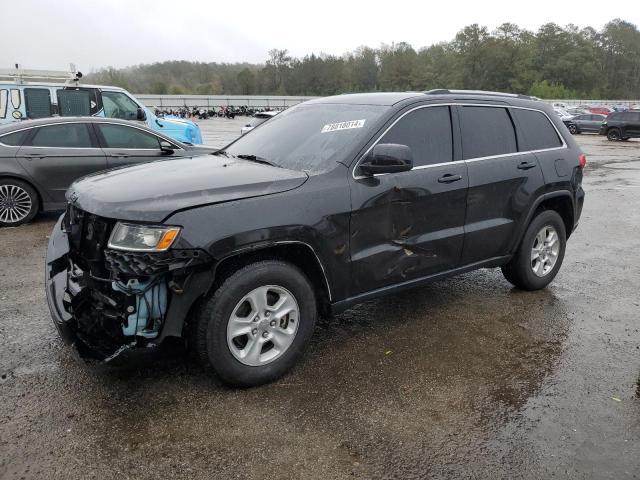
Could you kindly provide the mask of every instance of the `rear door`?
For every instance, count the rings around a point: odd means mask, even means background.
[[[21,165],[41,188],[48,193],[54,203],[65,203],[65,191],[73,181],[85,175],[105,169],[107,165],[104,153],[98,146],[94,134],[86,123],[60,123],[35,128],[17,153],[16,157]]]
[[[508,254],[517,225],[528,210],[537,192],[544,188],[544,179],[536,157],[533,153],[519,152],[514,122],[509,109],[503,106],[483,106],[469,105],[459,107],[463,157],[468,167],[469,182],[462,263],[464,265]]]
[[[584,130],[591,132],[599,132],[602,122],[604,119],[603,115],[594,114],[589,115],[589,119],[585,121],[586,126]]]
[[[458,265],[462,248],[468,179],[466,164],[455,160],[451,112],[449,106],[424,106],[405,114],[379,138],[378,143],[391,143],[408,145],[413,152],[414,168],[407,172],[369,176],[363,176],[356,166],[353,172],[352,183],[351,256],[354,294],[360,293],[407,281],[454,268]]]
[[[112,123],[96,122],[94,125],[99,138],[100,143],[107,158],[107,163],[109,167],[114,167],[151,161],[168,156],[168,154],[160,150],[160,144],[161,138],[151,133],[134,126]],[[179,156],[184,151],[177,147],[172,156]]]
[[[625,136],[640,137],[640,112],[632,111],[634,112],[625,112],[626,132]]]

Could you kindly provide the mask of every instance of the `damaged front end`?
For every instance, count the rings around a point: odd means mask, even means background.
[[[167,336],[181,337],[186,317],[195,300],[206,292],[212,282],[211,257],[202,250],[179,244],[165,251],[126,251],[109,247],[109,239],[116,224],[115,220],[99,217],[70,205],[54,228],[47,251],[46,282],[47,297],[54,323],[67,343],[74,344],[82,357],[107,362],[127,349],[156,346]]]

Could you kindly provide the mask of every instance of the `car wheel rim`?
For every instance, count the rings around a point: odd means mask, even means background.
[[[559,236],[555,228],[551,226],[544,226],[535,237],[531,253],[531,268],[535,275],[539,277],[543,277],[552,271],[557,261],[560,250]]]
[[[254,366],[262,366],[272,362],[284,354],[291,346],[297,332],[299,321],[299,309],[297,301],[291,292],[281,286],[268,285],[259,287],[246,294],[236,305],[227,323],[227,342],[229,350],[236,359],[245,365]]]
[[[6,184],[0,186],[0,222],[7,223],[17,223],[25,219],[31,211],[32,207],[32,201],[28,192],[21,187],[16,185]]]

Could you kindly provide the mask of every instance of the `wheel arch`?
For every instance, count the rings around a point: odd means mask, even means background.
[[[212,290],[216,289],[230,274],[251,263],[269,259],[286,261],[298,267],[309,279],[314,289],[319,310],[323,314],[328,312],[332,297],[331,289],[325,268],[320,258],[312,246],[304,242],[295,241],[282,241],[269,244],[250,247],[230,254],[219,260],[214,267],[214,279]]]
[[[547,193],[539,197],[532,205],[525,220],[521,225],[516,236],[516,239],[511,249],[511,253],[515,252],[520,244],[528,226],[536,215],[540,212],[546,210],[555,210],[561,217],[565,226],[567,239],[569,238],[573,230],[575,222],[575,206],[573,197],[570,191],[565,190],[558,191]]]

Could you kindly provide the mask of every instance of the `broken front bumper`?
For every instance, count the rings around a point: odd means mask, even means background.
[[[174,254],[155,257],[152,262],[138,255],[115,254],[104,251],[100,252],[107,270],[113,272],[113,278],[95,278],[90,271],[82,271],[74,260],[79,253],[72,251],[62,215],[56,224],[50,237],[47,252],[45,270],[45,283],[46,295],[53,322],[65,343],[75,346],[82,357],[107,361],[128,348],[156,346],[168,336],[181,337],[186,318],[195,301],[207,293],[214,280],[209,257],[201,251],[179,250]],[[155,288],[163,293],[164,301],[160,318],[156,318],[153,332],[138,327],[137,320],[140,313],[148,316],[153,307],[146,302],[156,297]],[[146,285],[151,286],[137,291],[132,291],[130,285]]]

